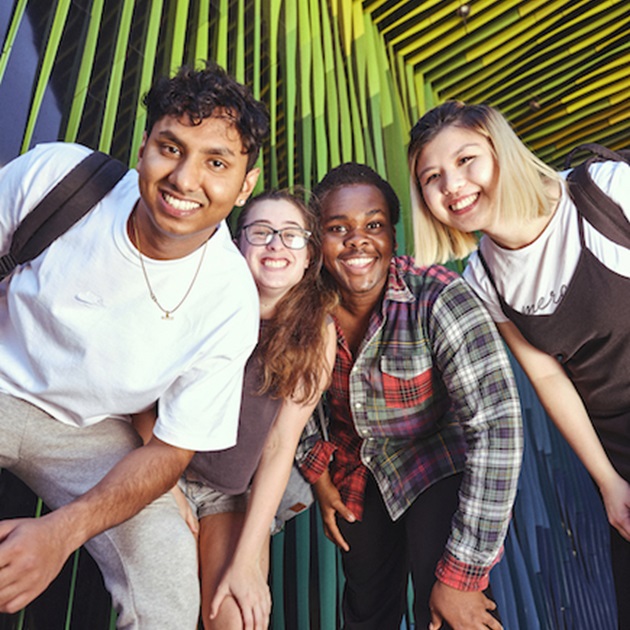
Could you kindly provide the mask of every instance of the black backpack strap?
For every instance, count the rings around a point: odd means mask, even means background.
[[[630,248],[630,223],[626,217],[622,208],[595,184],[589,172],[589,167],[592,163],[603,160],[622,161],[630,162],[630,155],[626,152],[615,152],[599,145],[580,145],[569,154],[568,159],[579,150],[591,151],[591,156],[570,173],[567,180],[570,195],[580,215],[585,219],[599,232],[612,241],[626,248]]]
[[[85,158],[58,183],[23,220],[14,233],[9,253],[0,259],[0,279],[4,278],[18,265],[33,259],[43,251],[57,238],[65,232],[81,218],[116,185],[128,170],[126,165],[103,153],[96,151]]]
[[[564,162],[564,169],[571,168],[574,157],[581,152],[585,152],[591,155],[588,158],[589,163],[596,161],[602,161],[606,160],[613,161],[630,161],[630,152],[624,150],[620,152],[612,150],[605,146],[594,143],[585,143],[575,147],[566,155]]]

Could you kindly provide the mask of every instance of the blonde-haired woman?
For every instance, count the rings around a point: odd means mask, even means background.
[[[417,261],[438,262],[471,255],[463,275],[485,303],[509,347],[529,377],[547,411],[597,483],[611,524],[611,546],[620,628],[630,628],[630,470],[630,329],[626,317],[630,309],[630,166],[622,162],[605,161],[592,163],[588,172],[597,186],[618,204],[618,214],[612,219],[602,211],[597,230],[586,220],[569,195],[565,173],[556,173],[525,147],[500,112],[488,106],[448,102],[429,111],[416,124],[411,133],[409,160]]]

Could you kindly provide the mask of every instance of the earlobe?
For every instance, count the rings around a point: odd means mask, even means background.
[[[246,173],[244,181],[241,189],[241,193],[239,196],[239,200],[244,204],[247,199],[252,193],[255,187],[259,177],[260,173],[260,168],[254,168]]]
[[[138,150],[138,160],[136,166],[137,167],[141,162],[142,161],[145,148],[147,140],[147,135],[146,130],[143,134],[142,140],[140,146]]]

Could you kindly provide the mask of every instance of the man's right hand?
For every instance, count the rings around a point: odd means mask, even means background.
[[[14,612],[22,608],[43,591],[60,571],[70,554],[94,536],[129,519],[156,498],[173,487],[192,457],[194,452],[169,445],[154,437],[148,444],[131,451],[118,462],[97,485],[71,502],[38,519],[19,519],[0,522],[0,612]]]
[[[61,570],[65,562],[73,550],[67,544],[68,537],[57,518],[52,513],[41,518],[16,519],[0,521],[0,612],[14,613],[20,610],[44,591]]]
[[[337,524],[336,515],[338,514],[347,521],[351,523],[356,522],[356,517],[343,502],[339,492],[332,482],[328,472],[326,470],[313,486],[319,505],[326,537],[346,552],[351,548],[341,534]]]

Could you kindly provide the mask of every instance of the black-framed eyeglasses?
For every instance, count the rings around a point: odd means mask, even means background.
[[[279,236],[284,246],[290,249],[297,250],[301,249],[305,247],[310,236],[311,232],[298,227],[290,227],[279,229],[275,229],[267,225],[258,223],[252,223],[242,227],[246,239],[249,244],[255,246],[263,246],[268,245],[276,234]]]

